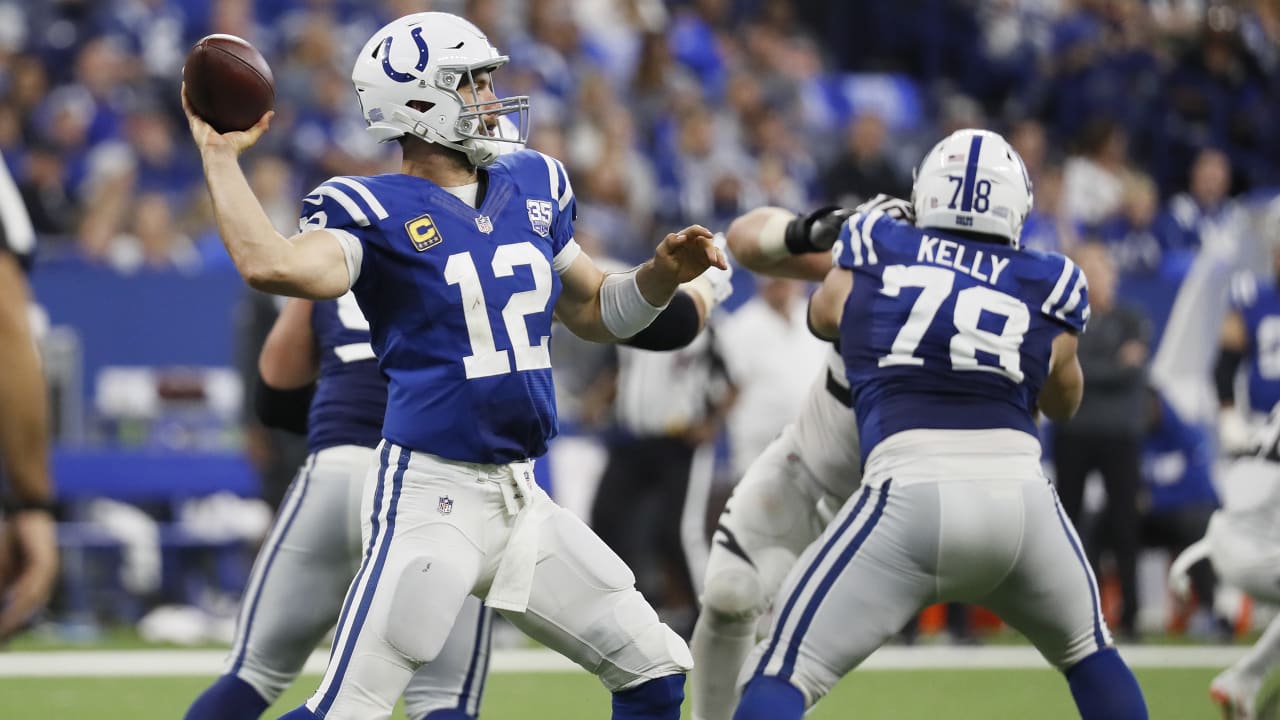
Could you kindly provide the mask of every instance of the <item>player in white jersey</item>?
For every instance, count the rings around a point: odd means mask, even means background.
[[[1254,432],[1248,452],[1233,460],[1222,479],[1224,505],[1211,518],[1205,537],[1179,555],[1170,568],[1171,585],[1179,595],[1188,595],[1190,584],[1188,573],[1191,566],[1207,556],[1221,582],[1240,588],[1257,600],[1268,603],[1280,603],[1280,404],[1276,404],[1264,425]],[[1280,665],[1280,617],[1273,619],[1247,654],[1211,681],[1210,697],[1221,709],[1224,720],[1253,720],[1257,717],[1257,696],[1268,674]]]
[[[857,488],[861,475],[861,458],[843,359],[833,346],[823,370],[816,378],[800,413],[751,464],[720,515],[704,577],[702,605],[691,642],[696,667],[691,676],[694,720],[730,720],[736,700],[738,672],[756,641],[760,618],[766,614],[781,583],[804,549],[817,538],[836,511]],[[757,273],[821,282],[831,268],[830,250],[849,211],[829,206],[802,217],[781,208],[767,207],[754,210],[733,221],[727,233],[729,248],[740,264]],[[915,215],[908,203],[881,195],[858,210],[877,208],[909,221]]]
[[[739,678],[744,687],[734,720],[796,720],[924,606],[938,602],[961,601],[985,604],[1022,633],[1065,675],[1082,720],[1144,720],[1148,715],[1139,685],[1114,648],[1100,610],[1096,580],[1043,472],[1035,416],[1038,410],[1058,420],[1072,416],[1084,392],[1075,341],[1089,315],[1084,275],[1064,256],[1019,249],[1022,224],[1031,207],[1031,185],[1021,159],[1002,137],[984,130],[960,130],[937,144],[922,160],[913,190],[915,227],[875,211],[850,216],[836,245],[838,261],[810,302],[810,321],[821,337],[839,337],[856,411],[864,471],[861,491],[848,500],[817,541],[807,549],[784,582],[768,639],[755,647]]]

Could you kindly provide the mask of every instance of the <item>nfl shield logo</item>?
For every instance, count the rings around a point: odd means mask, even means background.
[[[479,231],[485,234],[489,234],[493,232],[493,227],[490,218],[482,215],[475,218],[475,223]]]
[[[440,496],[438,499],[438,512],[443,515],[449,515],[452,511],[454,501],[447,496]]]
[[[529,199],[527,202],[528,216],[533,230],[540,236],[545,237],[549,235],[551,220],[552,222],[552,202],[545,200],[539,200]]]

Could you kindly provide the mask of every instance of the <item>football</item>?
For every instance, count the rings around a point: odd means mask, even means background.
[[[244,39],[228,34],[213,34],[203,38],[195,44],[187,56],[183,71],[187,97],[193,111],[220,133],[245,130],[253,126],[274,104],[275,87],[272,72],[260,52]]]

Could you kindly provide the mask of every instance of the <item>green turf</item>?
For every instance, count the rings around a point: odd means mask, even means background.
[[[858,720],[876,718],[899,720],[982,720],[1016,718],[1053,720],[1077,718],[1066,684],[1057,674],[1047,670],[867,671],[851,675],[809,716],[810,720]],[[199,678],[123,678],[45,679],[0,679],[0,716],[8,720],[58,720],[80,718],[99,720],[176,720],[207,681]],[[608,695],[594,678],[584,673],[498,674],[490,677],[481,716],[487,720],[601,720],[608,717]],[[1137,672],[1151,707],[1150,717],[1161,720],[1208,720],[1217,717],[1207,698],[1206,688],[1215,671],[1211,669],[1149,670]],[[303,700],[319,680],[309,675],[296,684],[275,708],[280,713]]]

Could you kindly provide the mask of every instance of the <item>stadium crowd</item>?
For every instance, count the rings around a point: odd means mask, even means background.
[[[532,147],[564,161],[578,194],[578,242],[627,264],[648,256],[656,229],[699,222],[717,231],[747,209],[770,203],[800,212],[827,203],[853,205],[879,192],[909,196],[913,163],[941,136],[964,126],[1003,131],[1025,160],[1035,188],[1035,207],[1024,232],[1023,245],[1072,253],[1099,242],[1119,274],[1119,294],[1140,306],[1159,334],[1174,293],[1203,246],[1264,247],[1278,232],[1257,222],[1254,198],[1270,198],[1280,183],[1280,100],[1280,5],[1264,0],[1213,2],[1194,0],[911,0],[907,2],[794,0],[482,0],[426,2],[419,0],[12,0],[0,3],[0,147],[40,234],[42,260],[106,266],[122,272],[224,273],[231,267],[213,225],[197,154],[187,137],[177,90],[183,58],[195,40],[214,31],[242,36],[264,52],[275,74],[277,113],[270,131],[247,159],[251,182],[280,231],[295,228],[301,195],[330,176],[395,171],[398,153],[369,140],[347,75],[359,43],[388,19],[434,7],[473,19],[514,62],[494,77],[502,93],[532,96]],[[609,415],[577,395],[564,418],[581,432],[602,432]],[[732,309],[752,295],[750,274],[742,273]],[[562,387],[586,388],[587,380],[565,376]],[[596,365],[557,363],[564,373]]]

